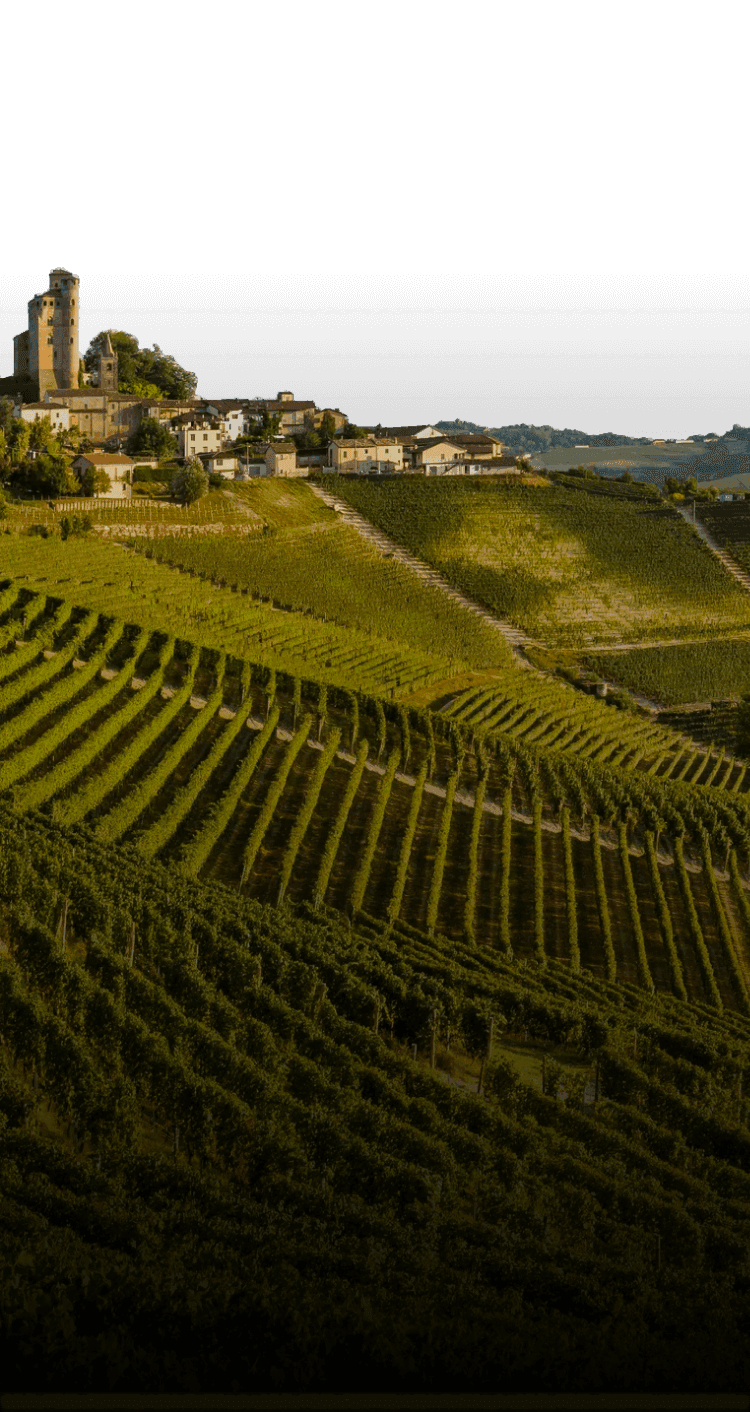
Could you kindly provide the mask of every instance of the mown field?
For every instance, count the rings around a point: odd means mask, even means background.
[[[375,479],[324,476],[324,484],[407,549],[442,572],[450,582],[520,628],[549,644],[580,646],[666,637],[709,636],[715,631],[750,627],[750,599],[672,507],[636,488],[603,488],[596,483],[527,486],[502,480],[447,479],[434,484],[415,477]]]

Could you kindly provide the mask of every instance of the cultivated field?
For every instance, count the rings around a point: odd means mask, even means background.
[[[520,628],[550,644],[580,646],[668,637],[709,636],[715,631],[750,627],[750,600],[674,509],[638,488],[596,485],[582,481],[575,485],[526,486],[502,480],[463,478],[434,483],[412,477],[383,480],[328,476],[323,482],[409,551],[440,570],[450,582]]]
[[[339,692],[264,669],[162,632],[126,624],[10,584],[0,602],[0,785],[22,813],[45,808],[63,826],[87,825],[103,842],[132,844],[140,854],[276,904],[284,900],[368,915],[456,938],[465,936],[543,964],[550,956],[601,975],[744,1011],[748,1006],[747,857],[746,769],[730,757],[567,690],[568,712],[560,714],[561,688],[541,685],[527,673],[506,673],[506,689],[472,687],[438,716]],[[711,841],[726,857],[718,875],[711,860]],[[508,689],[518,675],[524,690],[515,700]]]

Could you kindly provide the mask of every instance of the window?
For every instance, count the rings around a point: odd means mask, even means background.
[[[47,342],[48,346],[53,344],[53,337],[48,335]]]

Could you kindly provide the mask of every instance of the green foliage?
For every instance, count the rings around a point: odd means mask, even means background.
[[[145,397],[163,397],[182,400],[193,398],[197,387],[197,376],[181,367],[171,355],[165,353],[155,344],[152,349],[140,348],[138,339],[126,332],[109,330],[97,334],[90,343],[83,360],[85,370],[92,373],[98,366],[98,357],[108,331],[113,349],[118,359],[118,390]]]
[[[81,514],[65,515],[61,517],[59,522],[60,536],[63,541],[68,540],[71,536],[78,537],[89,534],[93,526],[92,516],[85,512]]]
[[[304,800],[293,826],[282,862],[279,885],[278,902],[282,901],[287,890],[296,858],[313,814],[328,769],[336,753],[341,737],[340,729],[334,727],[309,779]]]
[[[747,622],[746,597],[713,554],[675,511],[635,486],[608,486],[600,493],[597,483],[545,486],[519,485],[499,478],[388,478],[384,480],[327,476],[322,482],[416,556],[437,568],[453,585],[505,619],[547,642],[570,645],[665,636],[704,635]]]
[[[78,474],[82,492],[86,496],[98,496],[110,489],[110,480],[105,470],[100,470],[100,466],[84,466]]]
[[[157,457],[161,460],[167,460],[177,455],[178,441],[172,432],[155,418],[144,416],[131,434],[126,443],[127,454],[134,455],[139,453]]]
[[[11,402],[11,407],[18,398],[25,403],[29,403],[39,400],[40,394],[38,383],[33,378],[22,375],[11,375],[0,379],[0,397]]]
[[[199,460],[191,459],[184,467],[177,470],[172,477],[170,488],[172,497],[184,505],[191,505],[207,493],[209,486],[207,473]]]
[[[299,753],[306,744],[312,721],[312,715],[306,715],[288,745],[281,763],[252,830],[243,854],[243,874],[251,870],[285,787],[291,769]],[[333,732],[322,757],[324,764],[322,772],[313,775],[314,789],[319,792],[322,780],[338,741]],[[288,875],[282,870],[280,901],[287,883],[301,837],[295,840],[294,853],[287,855],[289,871]],[[333,749],[330,748],[330,739],[335,741]],[[310,814],[315,802],[315,798],[310,808]]]
[[[459,773],[455,769],[449,777],[446,786],[446,793],[440,823],[427,907],[427,933],[432,934],[437,923],[443,877],[447,855],[455,792],[458,785]]]
[[[386,559],[354,530],[338,522],[327,526],[323,520],[319,533],[289,538],[282,531],[275,536],[210,536],[172,537],[160,540],[157,551],[161,561],[199,574],[206,579],[223,579],[241,590],[313,613],[316,617],[357,627],[436,655],[483,668],[509,664],[509,652],[502,637],[465,608],[447,598],[438,588],[422,582],[409,568],[395,559]],[[263,488],[256,504],[258,514],[266,515],[274,509]],[[314,499],[308,486],[295,487],[301,511],[307,498]],[[287,528],[291,531],[302,527],[296,515]]]
[[[395,774],[401,759],[400,752],[394,749],[389,757],[383,777],[380,782],[376,803],[370,819],[365,847],[353,883],[350,901],[351,910],[355,914],[361,910],[367,885]]]
[[[239,799],[276,729],[279,714],[278,707],[274,707],[269,717],[227,788],[214,805],[208,817],[204,820],[195,836],[182,846],[180,857],[181,865],[194,876],[198,873],[229,822]]]
[[[332,870],[351,809],[359,787],[369,751],[368,741],[363,737],[360,742],[355,763],[350,775],[336,818],[326,841],[313,894],[314,905],[318,908],[324,902]]]
[[[78,491],[78,483],[71,471],[68,461],[62,456],[52,454],[40,453],[32,460],[21,460],[13,466],[8,478],[13,494],[55,498]]]

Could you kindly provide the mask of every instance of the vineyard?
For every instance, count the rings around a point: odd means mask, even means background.
[[[628,486],[603,488],[591,482],[534,486],[489,479],[460,478],[432,483],[417,477],[374,479],[327,475],[322,483],[409,551],[437,569],[455,586],[516,626],[545,642],[581,647],[652,638],[709,637],[715,632],[750,627],[750,600],[674,508]]]
[[[734,559],[745,570],[750,570],[750,505],[746,502],[727,502],[699,503],[696,507],[696,516],[714,538]]]
[[[58,1393],[235,1391],[350,1393],[353,1379],[373,1393],[718,1392],[748,1385],[750,1242],[750,765],[674,711],[668,724],[588,695],[558,677],[512,666],[495,631],[351,535],[304,485],[239,486],[234,500],[252,534],[210,534],[195,518],[133,551],[112,534],[80,539],[12,532],[1,539],[0,630],[0,1339],[6,1389]],[[595,562],[586,505],[604,516],[601,544],[662,510],[652,497],[543,487],[511,490],[430,485],[474,535],[482,519],[498,553],[480,548],[493,592],[459,584],[500,610],[510,520],[535,519],[545,557],[543,499]],[[682,572],[694,583],[680,624],[685,628],[716,568],[683,521],[660,520],[675,565],[654,557],[653,623]],[[382,527],[451,577],[450,564],[426,553],[423,486],[358,484],[362,496],[384,495],[403,520]],[[560,624],[548,574],[527,623]],[[716,612],[726,628],[738,607],[721,570]],[[631,620],[611,594],[611,631]],[[635,651],[597,655],[601,674]],[[519,503],[504,519],[491,508],[505,494]]]
[[[750,692],[750,642],[746,639],[719,638],[706,643],[634,648],[621,652],[586,654],[585,663],[607,679],[623,685],[656,701],[676,705],[692,702],[711,702]]]
[[[749,950],[747,766],[719,750],[524,673],[506,672],[506,686],[471,687],[437,715],[282,673],[116,620],[11,585],[0,602],[6,646],[0,657],[0,785],[23,814],[45,808],[63,826],[87,825],[97,837],[273,905],[286,900],[411,926],[450,938],[481,936],[483,944],[540,964],[555,958],[579,970],[744,1013],[748,1010]]]
[[[290,603],[251,598],[247,591],[184,574],[117,543],[88,540],[11,536],[3,537],[0,570],[43,591],[73,595],[79,603],[174,634],[185,633],[200,645],[250,657],[276,669],[311,675],[326,682],[397,696],[452,677],[470,664],[442,655],[430,655],[410,646],[405,633],[401,641],[298,611]],[[501,637],[489,631],[495,660],[507,660]],[[466,641],[475,645],[480,638],[471,615],[467,613]],[[456,638],[461,630],[446,612],[447,640],[452,622]]]
[[[220,539],[173,537],[160,541],[155,553],[158,560],[211,581],[220,580],[257,598],[273,598],[346,626],[351,626],[391,640],[409,641],[415,649],[483,669],[507,665],[510,653],[501,634],[433,586],[424,583],[397,559],[386,560],[376,548],[340,522],[332,525],[315,525],[316,533],[276,534],[247,542],[234,536]]]
[[[750,1056],[750,1025],[738,1016],[598,980],[552,961],[543,968],[362,915],[354,927],[308,909],[266,908],[224,888],[198,883],[83,830],[65,831],[36,813],[22,823],[6,808],[0,809],[0,1112],[4,1386],[55,1392],[189,1390],[198,1385],[345,1392],[353,1358],[370,1391],[385,1391],[401,1378],[430,1393],[537,1388],[708,1391],[747,1384],[749,1147],[743,1079]]]

